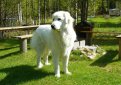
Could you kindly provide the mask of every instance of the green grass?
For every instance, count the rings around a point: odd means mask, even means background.
[[[121,21],[121,17],[116,17],[104,18],[104,16],[102,16],[98,17],[100,16],[96,17],[87,19],[94,22],[101,22],[106,23],[104,22],[116,23],[120,23]]]
[[[89,60],[89,59],[84,57],[80,57],[80,51],[74,51],[71,53],[69,65],[69,70],[73,73],[72,76],[70,76],[63,74],[62,68],[62,64],[60,61],[61,71],[61,78],[55,78],[54,75],[53,65],[47,66],[45,66],[41,69],[36,68],[36,54],[34,50],[30,48],[28,52],[23,54],[19,52],[19,41],[14,39],[10,39],[0,40],[0,85],[121,85],[121,61],[119,60],[118,59],[118,43],[117,39],[111,38],[102,38],[102,36],[98,39],[94,38],[93,40],[93,44],[98,45],[108,52],[105,55],[101,56],[98,55],[95,60]],[[110,27],[106,28],[94,28],[94,30],[99,31],[104,31],[113,32],[111,31],[119,32],[121,29],[121,28],[117,28],[113,27],[110,29]],[[52,59],[50,55],[50,61],[52,64]],[[97,22],[102,20],[97,18]],[[116,20],[117,22],[117,17]]]
[[[118,53],[117,48],[118,50],[118,46],[117,42],[107,41],[108,42],[100,41],[95,41],[92,43],[100,45],[101,47],[107,51],[106,55],[100,56],[99,56],[94,60],[90,60],[86,58],[80,58],[80,53],[81,52],[77,51],[72,52],[71,57],[70,55],[69,70],[74,74],[71,76],[64,75],[62,69],[62,65],[60,62],[61,66],[61,78],[58,78],[60,79],[54,77],[53,65],[49,66],[45,66],[45,67],[41,69],[37,69],[36,66],[36,56],[35,51],[31,49],[27,53],[23,54],[19,52],[18,41],[11,39],[13,40],[1,40],[0,43],[0,85],[120,85],[121,83],[121,61],[118,60]],[[52,62],[51,56],[50,58],[50,62]]]
[[[89,18],[88,19],[89,22],[93,22],[95,27],[102,28],[100,27],[105,28],[105,27],[108,28],[114,28],[121,27],[121,17],[116,17],[104,18],[104,16],[99,16],[101,17],[97,16],[99,17]]]

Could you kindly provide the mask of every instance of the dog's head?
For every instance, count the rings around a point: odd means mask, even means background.
[[[66,27],[70,24],[73,24],[74,20],[71,16],[69,12],[63,11],[59,11],[57,12],[56,12],[52,15],[53,21],[51,25],[52,29],[56,30],[60,30],[66,28],[68,28]]]

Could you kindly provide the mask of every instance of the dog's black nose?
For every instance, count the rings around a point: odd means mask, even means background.
[[[51,25],[51,28],[55,30],[55,25]]]

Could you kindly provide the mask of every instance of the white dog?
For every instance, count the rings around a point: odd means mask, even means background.
[[[52,17],[53,17],[53,21],[51,25],[40,25],[36,30],[33,35],[31,42],[31,46],[36,50],[37,54],[37,62],[38,68],[42,68],[43,66],[42,62],[41,61],[41,57],[45,57],[45,65],[49,65],[51,63],[48,63],[48,56],[50,52],[51,51],[53,59],[55,75],[56,77],[60,77],[60,72],[59,61],[59,57],[62,57],[63,59],[63,63],[64,73],[71,75],[71,74],[68,70],[68,65],[70,53],[73,47],[75,39],[76,39],[76,35],[74,29],[73,30],[73,25],[74,19],[69,15],[71,14],[65,11],[57,11],[59,12],[55,12]]]

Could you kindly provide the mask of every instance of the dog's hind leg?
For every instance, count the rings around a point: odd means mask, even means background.
[[[43,66],[42,61],[41,63],[41,58],[43,54],[42,50],[40,50],[39,46],[37,49],[36,47],[37,57],[37,66],[38,68],[42,68]]]
[[[51,63],[49,63],[48,59],[50,52],[51,51],[47,50],[46,51],[44,55],[45,61],[45,65],[51,65]]]

